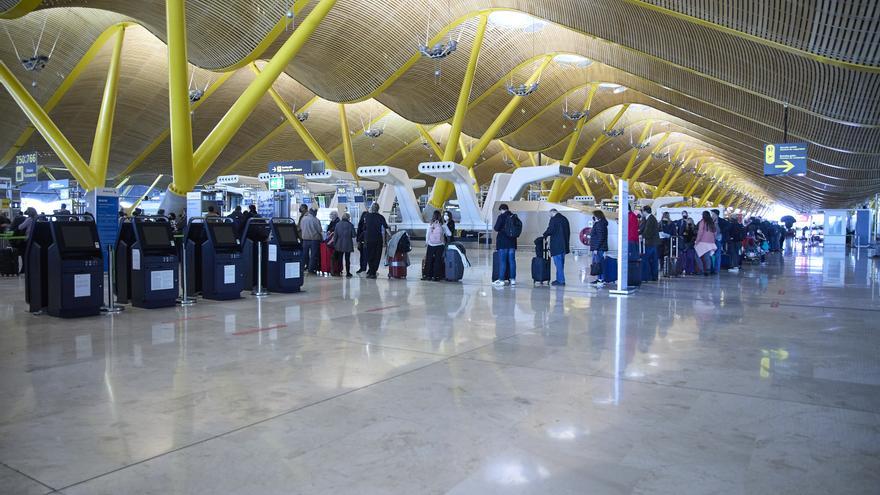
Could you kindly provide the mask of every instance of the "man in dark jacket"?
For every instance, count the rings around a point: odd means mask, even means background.
[[[556,272],[556,280],[551,283],[551,285],[558,286],[565,286],[564,265],[564,256],[570,252],[570,227],[569,222],[565,216],[558,213],[557,209],[551,209],[550,212],[551,217],[548,226],[543,235],[545,238],[549,237],[549,250],[555,266]]]
[[[643,215],[644,221],[641,227],[640,234],[644,240],[645,246],[645,252],[642,262],[647,264],[648,269],[647,274],[648,276],[647,281],[658,281],[659,262],[657,250],[660,244],[659,227],[656,217],[652,214],[652,210],[650,206],[643,206]]]
[[[592,263],[600,263],[604,268],[604,255],[608,248],[608,223],[602,210],[595,210],[593,213],[593,222],[590,233],[590,249],[593,253]],[[604,284],[604,274],[600,272],[595,280],[590,283],[597,287],[602,287]]]
[[[370,208],[370,212],[363,217],[363,228],[359,235],[362,239],[364,243],[364,249],[363,253],[366,257],[368,262],[367,278],[375,279],[380,264],[385,235],[389,228],[385,218],[379,212],[379,207],[378,203],[373,203]]]
[[[728,228],[726,237],[727,251],[730,257],[730,267],[727,271],[735,273],[739,272],[740,260],[740,251],[745,235],[745,229],[736,215],[731,214],[727,222]]]
[[[498,273],[499,279],[493,282],[493,285],[499,286],[508,285],[516,285],[516,263],[515,258],[517,245],[517,241],[515,237],[510,237],[506,232],[506,227],[508,223],[513,215],[506,204],[500,204],[499,211],[501,212],[497,218],[493,229],[496,233],[496,248],[498,252],[499,268]]]
[[[713,258],[715,273],[720,273],[722,253],[726,250],[727,246],[726,240],[728,239],[730,225],[727,220],[722,217],[718,209],[712,209],[710,213],[717,226],[716,237],[716,252]]]

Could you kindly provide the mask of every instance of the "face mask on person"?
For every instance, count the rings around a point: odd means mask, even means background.
[[[555,217],[557,214],[558,213],[554,211],[550,213],[551,215],[551,217]]]

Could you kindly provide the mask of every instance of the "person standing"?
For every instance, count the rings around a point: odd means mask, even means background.
[[[446,243],[449,244],[455,242],[455,233],[456,225],[453,218],[451,213],[448,210],[443,212],[443,219],[446,225],[448,232],[446,239]]]
[[[628,260],[633,261],[637,261],[640,259],[639,240],[639,217],[632,211],[632,207],[628,204],[628,230],[627,234],[628,248]]]
[[[593,213],[593,222],[590,234],[590,249],[593,253],[592,262],[601,264],[604,271],[604,256],[608,249],[608,222],[602,210],[595,210]],[[604,286],[604,273],[599,273],[596,280],[590,283],[598,287]]]
[[[68,209],[66,204],[62,202],[61,207],[57,212],[59,214],[66,215],[70,215],[71,213]]]
[[[660,258],[662,260],[672,255],[672,239],[676,237],[678,233],[677,230],[676,223],[672,221],[669,212],[663,212],[660,223],[660,232],[662,251]]]
[[[729,225],[726,219],[720,216],[720,212],[717,208],[710,211],[711,216],[717,227],[716,234],[716,250],[713,259],[713,273],[720,273],[721,267],[721,260],[723,253],[726,248],[726,241],[729,231]]]
[[[333,231],[334,235],[334,256],[336,259],[334,265],[342,267],[344,262],[345,276],[351,279],[352,275],[350,269],[350,258],[354,248],[353,240],[355,236],[355,229],[350,220],[350,214],[345,212],[335,226]]]
[[[434,210],[431,221],[428,227],[426,235],[426,244],[425,273],[422,280],[429,280],[438,281],[442,279],[440,275],[443,271],[446,225],[441,220],[441,215],[439,210]]]
[[[336,226],[340,221],[338,212],[334,210],[330,212],[330,221],[327,228],[327,233],[328,235],[333,233]]]
[[[359,255],[359,268],[356,273],[359,274],[367,270],[367,258],[365,250],[365,244],[363,238],[363,234],[365,226],[365,219],[368,212],[363,210],[360,217],[356,232],[356,238]]]
[[[496,238],[496,248],[498,252],[499,267],[498,274],[500,278],[492,283],[496,286],[516,285],[516,262],[515,258],[517,246],[517,236],[511,235],[516,233],[513,225],[518,219],[514,220],[515,215],[509,211],[509,207],[505,204],[501,204],[499,208],[500,213],[497,218],[493,230],[497,233]]]
[[[745,236],[745,230],[743,226],[736,215],[731,214],[728,220],[729,227],[726,240],[727,244],[727,248],[730,258],[730,267],[727,272],[735,273],[739,272],[740,260],[740,250],[742,246],[742,242]]]
[[[235,208],[227,217],[233,220],[235,227],[236,232],[240,235],[242,232],[244,227],[245,221],[243,218],[242,210],[240,205],[237,205]]]
[[[310,213],[306,205],[301,205],[300,210],[301,214],[299,227],[301,232],[301,238],[303,242],[303,264],[312,275],[316,275],[318,267],[320,263],[320,244],[323,239],[323,234],[320,222],[315,216]]]
[[[644,240],[645,246],[645,250],[643,262],[647,264],[648,269],[647,273],[648,277],[647,281],[658,281],[659,264],[657,251],[660,244],[659,227],[656,217],[652,214],[652,210],[650,206],[643,206],[643,223],[640,232]]]
[[[376,279],[378,269],[380,264],[383,246],[386,234],[389,229],[385,217],[379,213],[379,207],[378,203],[373,203],[370,208],[370,212],[366,214],[363,220],[363,232],[364,252],[366,255],[368,266],[366,278]]]
[[[555,266],[556,272],[556,279],[550,284],[556,286],[565,286],[564,263],[565,255],[570,252],[570,225],[568,219],[554,208],[550,210],[551,217],[547,228],[543,234],[544,239],[549,237],[549,250]]]
[[[703,211],[702,218],[697,227],[697,232],[695,248],[697,257],[702,261],[703,273],[706,277],[707,275],[718,273],[714,271],[712,256],[716,251],[716,240],[717,227],[709,211]]]

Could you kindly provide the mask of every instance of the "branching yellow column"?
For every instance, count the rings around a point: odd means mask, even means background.
[[[496,136],[505,123],[510,119],[519,106],[523,96],[513,96],[510,101],[498,116],[471,149],[467,156],[463,159],[461,164],[468,168],[472,168],[486,148]],[[435,187],[432,195],[431,204],[436,207],[444,203],[451,193],[450,188],[439,188]],[[553,56],[545,56],[543,60],[539,66],[527,80],[524,85],[529,86],[537,81],[546,67],[552,62]],[[449,148],[450,143],[447,143],[447,152]]]
[[[2,61],[0,61],[0,81],[17,104],[77,181],[87,187],[94,182],[94,175],[83,159],[43,109]]]
[[[669,177],[669,173],[673,171],[674,166],[670,166],[660,184],[655,192],[655,197],[660,197],[665,196],[671,187],[683,172],[685,168],[692,158],[694,153],[692,151],[681,164],[675,170],[671,177]],[[680,155],[681,149],[684,145],[683,142],[679,149],[679,152],[676,153],[676,157]]]
[[[506,155],[513,163],[515,168],[519,168],[523,166],[520,161],[516,157],[509,146],[504,141],[498,140],[503,150]]]
[[[0,12],[0,19],[13,19],[21,17],[31,12],[39,6],[42,2],[42,0],[20,0],[16,3],[15,3],[5,11]]]
[[[636,148],[631,151],[631,155],[629,160],[621,176],[622,180],[629,180],[630,173],[635,162],[639,155],[640,149]],[[640,136],[638,144],[642,143],[647,139],[649,131],[651,130],[651,121],[649,120],[645,122],[645,126]]]
[[[548,201],[553,202],[559,202],[568,192],[575,182],[577,176],[578,176],[604,143],[608,141],[608,137],[604,134],[600,134],[574,167],[572,176],[565,179],[558,187],[554,187],[549,196]],[[629,107],[629,105],[625,103],[610,122],[607,128],[612,129],[622,117]]]
[[[578,121],[572,134],[563,157],[559,164],[567,166],[572,160],[584,126],[588,118],[584,117]],[[594,82],[591,86],[581,111],[584,112],[590,108],[592,100],[598,87]],[[551,191],[558,190],[564,179],[556,178],[551,187]]]
[[[340,126],[342,137],[344,154],[347,171],[357,179],[355,158],[351,141],[351,137],[344,103],[343,105],[341,102],[338,106],[339,112]]]
[[[335,4],[337,0],[320,0],[306,17],[302,21],[263,69],[260,75],[255,78],[193,154],[194,174],[189,178],[192,185],[207,171],[254,110],[273,83],[295,57]],[[184,0],[172,0],[167,3],[181,2]]]
[[[437,156],[439,160],[446,161],[454,161],[457,150],[464,119],[468,109],[471,91],[477,64],[488,20],[488,13],[482,13],[480,17],[464,77],[457,102],[455,114],[454,114],[444,153]],[[434,184],[432,197],[429,203],[435,208],[442,208],[443,204],[451,193],[452,187],[450,183],[442,179],[437,179]]]
[[[705,205],[709,198],[714,192],[726,175],[721,175],[714,183],[710,183],[700,196],[700,201],[697,205],[701,207]]]
[[[587,194],[587,195],[594,196],[593,192],[585,173],[580,173],[579,176],[581,180],[583,186]]]
[[[114,120],[118,88],[118,83],[121,61],[121,55],[125,32],[125,26],[119,26],[110,61],[95,133],[90,160],[90,167],[94,174],[95,181],[89,189],[103,187],[106,181],[113,124]]]
[[[640,164],[637,168],[635,172],[630,180],[636,182],[647,167],[652,162],[654,153],[658,152],[661,148],[670,135],[667,131],[660,139],[649,154]]]
[[[426,129],[420,124],[415,124],[419,132],[429,145],[439,160],[443,158],[444,154],[443,150],[441,150],[439,146],[434,140],[434,139]]]
[[[169,186],[169,191],[182,197],[192,189],[198,179],[193,169],[193,151],[189,91],[189,67],[187,59],[187,43],[185,9],[186,0],[166,0],[166,21],[169,87],[169,104],[172,170],[173,181]]]

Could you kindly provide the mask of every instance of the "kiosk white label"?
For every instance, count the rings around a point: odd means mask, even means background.
[[[271,244],[268,247],[268,261],[276,262],[277,260],[277,245]]]
[[[300,262],[286,262],[285,265],[285,279],[298,278],[300,275]]]
[[[91,295],[91,274],[74,274],[74,298],[87,297]]]
[[[235,265],[224,265],[224,284],[233,284],[235,281]]]
[[[132,269],[135,270],[140,270],[141,268],[140,251],[136,249],[134,249],[131,256],[132,258]]]
[[[157,270],[150,272],[150,286],[152,291],[172,289],[174,285],[173,278],[173,270]]]

